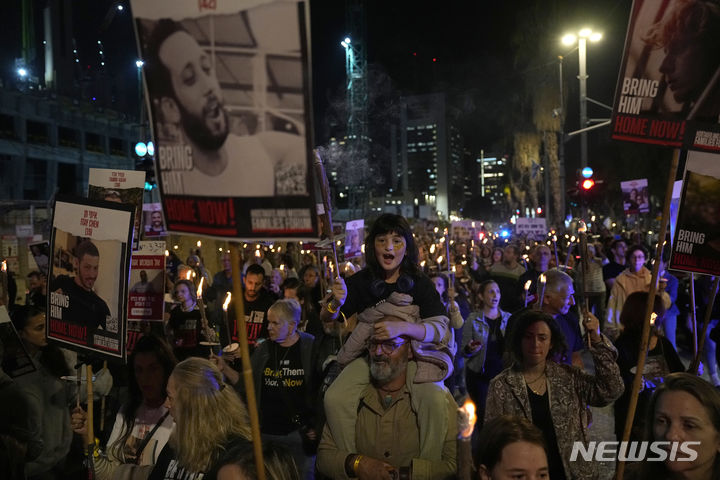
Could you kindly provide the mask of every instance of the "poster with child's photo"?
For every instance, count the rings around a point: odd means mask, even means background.
[[[63,347],[87,354],[94,354],[125,359],[125,347],[127,315],[128,274],[130,267],[132,234],[135,207],[131,205],[62,196],[58,195],[54,207],[50,245],[52,256],[50,267],[46,329],[48,340],[59,344]]]

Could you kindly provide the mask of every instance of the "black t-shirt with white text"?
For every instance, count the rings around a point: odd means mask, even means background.
[[[299,420],[307,417],[307,408],[305,404],[306,392],[304,373],[301,357],[300,340],[289,347],[283,347],[274,342],[269,341],[269,357],[262,373],[261,396],[262,402],[261,409],[261,431],[266,434],[285,435],[297,429]],[[297,415],[297,419],[292,418]]]

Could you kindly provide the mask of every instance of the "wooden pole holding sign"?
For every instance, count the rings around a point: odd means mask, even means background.
[[[653,310],[658,281],[660,261],[655,261],[653,267],[640,343],[636,371],[632,386],[622,440],[626,442],[629,440],[637,405],[646,359],[651,325],[650,321]],[[670,214],[670,206],[675,178],[678,169],[680,150],[675,148],[672,157],[666,191],[665,200],[656,250],[656,259],[661,258],[664,241],[668,226]],[[623,480],[625,464],[622,460],[618,460],[616,480]]]
[[[232,271],[233,297],[235,301],[235,310],[242,367],[242,375],[244,383],[248,410],[250,421],[252,440],[255,458],[258,480],[265,480],[265,474],[259,418],[250,359],[244,304],[244,294],[242,289],[241,276],[239,268],[240,262],[240,244],[232,241],[230,245]]]
[[[94,417],[93,378],[93,371],[91,363],[88,361],[86,368],[86,381],[87,403],[87,415],[85,424],[87,432],[86,441],[86,450],[87,474],[89,479],[95,479],[94,458],[95,445],[94,428]]]
[[[692,363],[689,370],[690,373],[697,375],[699,368],[701,354],[703,350],[709,327],[712,312],[715,301],[720,280],[720,276],[716,276],[712,283],[709,301],[706,307],[704,318],[703,330],[699,340],[699,344]]]
[[[325,233],[331,241],[333,259],[336,267],[335,278],[340,278],[340,266],[337,257],[337,248],[332,223],[332,204],[330,198],[330,191],[328,182],[324,167],[323,161],[318,150],[314,150],[315,158],[315,174],[321,189],[323,206],[327,220]]]

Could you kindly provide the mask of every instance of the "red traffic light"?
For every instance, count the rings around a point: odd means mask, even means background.
[[[594,180],[589,178],[590,179],[585,179],[582,183],[582,188],[585,190],[589,190],[595,185],[595,181]]]

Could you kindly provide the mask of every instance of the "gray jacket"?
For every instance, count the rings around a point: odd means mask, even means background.
[[[466,358],[466,367],[477,373],[482,373],[486,357],[488,340],[490,328],[486,320],[482,311],[470,313],[463,326],[461,345],[458,354]],[[474,354],[468,355],[466,352],[467,345],[474,340],[480,340],[482,344],[482,348]],[[504,335],[511,314],[505,311],[499,310],[501,317],[500,330]]]

